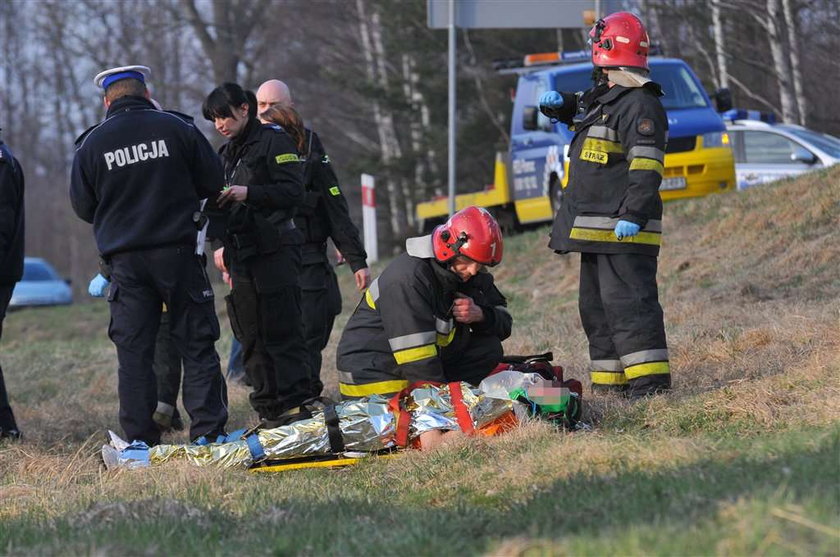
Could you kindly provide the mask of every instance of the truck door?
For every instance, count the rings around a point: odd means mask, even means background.
[[[539,112],[538,104],[539,97],[549,88],[547,78],[543,75],[533,74],[520,77],[515,100],[511,126],[511,145],[510,149],[512,197],[516,203],[518,219],[523,223],[536,222],[550,220],[553,216],[549,199],[552,172],[563,178],[562,151],[558,144],[558,137],[553,131],[553,126],[549,119]]]

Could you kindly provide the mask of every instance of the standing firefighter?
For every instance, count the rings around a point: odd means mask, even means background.
[[[346,260],[354,275],[357,288],[362,291],[370,284],[370,273],[366,261],[367,256],[356,227],[351,220],[347,202],[339,186],[338,179],[318,135],[304,125],[295,112],[288,86],[280,80],[269,80],[260,86],[256,93],[259,116],[280,125],[295,138],[304,161],[304,173],[305,197],[295,216],[295,224],[303,233],[301,284],[301,303],[305,342],[310,359],[313,396],[319,396],[324,386],[320,378],[322,352],[328,343],[336,315],[341,312],[341,296],[336,275],[327,256],[327,240],[331,238]]]
[[[436,227],[432,235],[406,240],[407,252],[396,258],[369,287],[344,330],[338,348],[337,360],[341,395],[346,398],[393,394],[416,382],[430,381],[437,382],[462,381],[477,384],[493,370],[503,356],[501,341],[510,336],[512,319],[506,308],[506,300],[495,286],[493,276],[483,268],[501,263],[503,247],[499,225],[486,210],[470,206],[455,214],[443,225]]]
[[[153,367],[156,339],[164,303],[170,312],[170,331],[184,363],[183,403],[190,417],[190,439],[223,435],[227,417],[227,392],[214,344],[220,333],[214,305],[214,294],[200,258],[196,256],[196,225],[193,219],[202,198],[215,197],[224,185],[221,162],[201,132],[187,119],[154,108],[145,82],[150,70],[144,66],[127,66],[101,72],[94,80],[105,92],[106,119],[78,138],[71,176],[70,199],[77,216],[92,224],[98,250],[111,269],[111,285],[108,297],[111,315],[109,335],[116,346],[119,366],[120,421],[128,439],[158,444],[161,433],[153,418],[158,399]]]
[[[549,91],[540,98],[540,111],[567,124],[575,134],[569,150],[570,174],[563,203],[554,220],[549,247],[560,253],[581,252],[579,310],[588,339],[591,362],[591,379],[594,389],[624,391],[630,397],[639,397],[670,388],[670,372],[663,318],[656,282],[657,261],[661,240],[662,204],[659,193],[668,126],[666,115],[659,98],[662,94],[660,86],[648,79],[649,36],[639,18],[627,12],[618,12],[598,21],[590,32],[596,85],[581,95]]]

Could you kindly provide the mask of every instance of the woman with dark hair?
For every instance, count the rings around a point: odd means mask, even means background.
[[[230,321],[236,337],[242,345],[246,373],[253,387],[249,400],[261,419],[261,427],[272,428],[309,417],[309,412],[300,405],[311,396],[308,362],[301,320],[299,275],[300,271],[302,234],[296,229],[292,217],[304,198],[303,167],[298,151],[289,135],[278,125],[263,125],[255,117],[255,105],[242,88],[235,83],[226,83],[213,90],[204,102],[203,114],[228,141],[219,151],[225,166],[226,187],[216,200],[217,205],[226,212],[227,222],[223,234],[224,247],[216,252],[215,262],[219,270],[230,273],[233,288],[227,300]]]

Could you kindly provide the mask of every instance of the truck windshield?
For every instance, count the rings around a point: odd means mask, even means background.
[[[661,85],[663,90],[662,104],[666,110],[695,108],[704,108],[708,106],[706,98],[690,72],[681,63],[665,63],[651,65],[651,79]],[[592,73],[591,66],[572,71],[555,74],[555,89],[559,91],[582,91],[592,87],[591,77]]]

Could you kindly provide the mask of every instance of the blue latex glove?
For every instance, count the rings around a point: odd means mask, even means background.
[[[539,106],[544,106],[549,108],[558,109],[562,107],[564,103],[563,97],[556,91],[547,91],[541,95],[539,101]]]
[[[111,282],[100,274],[98,274],[90,281],[88,289],[89,294],[93,297],[103,297]]]
[[[626,237],[632,237],[638,234],[641,227],[637,224],[624,220],[619,220],[615,227],[614,232],[616,237],[620,240]]]

